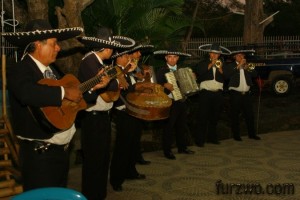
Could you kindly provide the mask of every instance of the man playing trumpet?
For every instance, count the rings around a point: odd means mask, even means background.
[[[197,129],[195,130],[199,131],[195,134],[195,142],[198,147],[203,147],[205,142],[215,144],[219,144],[218,136],[216,131],[217,123],[219,118],[219,114],[221,110],[223,103],[223,80],[224,82],[223,73],[223,64],[219,58],[222,54],[230,54],[230,51],[226,48],[217,44],[206,44],[199,47],[200,51],[204,51],[209,53],[209,59],[205,60],[201,62],[196,66],[196,70],[197,80],[200,84],[199,100],[198,101],[199,105]]]
[[[241,111],[246,122],[248,133],[248,138],[256,140],[260,140],[260,137],[257,136],[254,124],[254,115],[252,102],[252,97],[250,93],[250,87],[253,85],[252,80],[253,77],[257,76],[257,71],[253,70],[251,65],[246,62],[245,55],[247,53],[252,53],[256,51],[252,50],[242,50],[238,49],[231,52],[235,61],[230,64],[226,66],[226,70],[224,73],[225,78],[229,80],[228,86],[230,97],[230,109],[231,127],[233,135],[234,140],[238,141],[242,141],[240,136],[239,119],[239,115]]]

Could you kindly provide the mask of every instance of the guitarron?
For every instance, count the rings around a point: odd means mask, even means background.
[[[154,83],[150,83],[150,76],[148,72],[144,81],[136,83],[135,91],[127,94],[126,99],[122,99],[125,103],[127,113],[135,117],[145,120],[149,120],[149,121],[165,119],[169,117],[170,108],[173,101],[164,93],[164,89],[161,85]]]

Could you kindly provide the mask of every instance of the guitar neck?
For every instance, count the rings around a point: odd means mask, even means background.
[[[117,70],[113,67],[109,66],[109,68],[108,66],[106,70],[105,68],[105,72],[90,79],[80,84],[79,87],[82,92],[83,93],[89,90],[99,83],[101,82],[102,77],[106,75],[110,78],[112,78],[116,77],[117,73]]]

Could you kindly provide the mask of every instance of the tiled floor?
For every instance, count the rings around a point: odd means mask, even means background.
[[[231,139],[223,140],[220,145],[208,144],[202,148],[191,146],[190,148],[197,153],[193,155],[188,155],[176,154],[176,160],[168,160],[163,157],[161,151],[150,152],[144,154],[145,159],[151,160],[152,164],[145,166],[138,165],[139,172],[146,174],[147,178],[144,180],[135,181],[131,180],[124,183],[122,192],[115,192],[109,185],[107,200],[217,200],[300,200],[300,130],[295,131],[291,131],[271,133],[260,135],[263,140],[257,141],[243,137],[243,142],[237,142]],[[70,170],[69,183],[69,188],[80,191],[81,169],[81,165],[73,165]],[[2,200],[7,200],[11,197],[0,198]]]
[[[243,137],[243,142],[238,142],[231,139],[223,140],[220,145],[207,144],[203,149],[195,146],[189,147],[197,153],[190,155],[175,154],[177,159],[175,160],[168,160],[163,157],[160,151],[144,153],[144,158],[153,162],[147,166],[138,165],[139,172],[147,175],[146,180],[125,181],[122,192],[115,192],[109,185],[107,200],[197,200],[247,200],[274,200],[278,199],[289,200],[300,200],[300,130],[294,131],[271,133],[260,135],[263,140],[257,141]],[[69,187],[80,191],[80,166],[74,166],[70,171],[70,176]],[[249,190],[245,187],[252,187],[252,194]],[[294,186],[294,194],[288,194],[292,192]]]

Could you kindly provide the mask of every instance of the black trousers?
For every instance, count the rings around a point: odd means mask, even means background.
[[[81,142],[83,155],[82,170],[82,193],[90,200],[96,200],[105,199],[107,192],[107,185],[109,168],[110,158],[111,131],[111,125],[110,116],[108,111],[86,112],[85,113],[82,120],[81,131]]]
[[[178,150],[182,150],[186,149],[187,145],[187,135],[189,131],[187,124],[187,106],[185,102],[179,101],[173,101],[171,106],[169,118],[164,121],[164,127],[163,131],[162,144],[164,152],[166,152],[170,151],[174,140],[173,134],[175,133],[176,142]]]
[[[212,142],[217,142],[218,140],[218,136],[216,131],[220,113],[222,109],[223,103],[223,95],[221,90],[214,92],[216,91],[201,90],[199,94],[199,101],[198,99],[199,106],[197,122],[197,131],[198,131],[195,136],[195,142],[198,144],[203,144],[207,141]]]
[[[239,92],[234,91],[230,91],[230,109],[231,127],[233,135],[233,137],[240,137],[240,114],[241,112],[245,120],[248,132],[248,136],[251,137],[251,136],[255,136],[256,134],[254,119],[253,103],[253,99],[250,93],[248,91],[245,95]]]
[[[139,149],[140,136],[142,129],[142,120],[129,115],[124,111],[115,110],[116,119],[115,117],[116,129],[116,138],[115,143],[110,169],[110,181],[111,185],[118,186],[122,185],[125,180],[127,176],[134,176],[138,174],[135,166],[136,164],[136,153]]]
[[[44,152],[38,152],[34,150],[36,143],[27,141],[22,141],[21,139],[20,144],[20,151],[19,149],[20,156],[21,170],[23,182],[23,187],[24,191],[26,191],[37,188],[48,187],[67,187],[67,182],[69,167],[69,149],[66,150],[63,145],[52,145]]]

